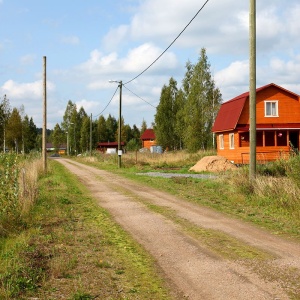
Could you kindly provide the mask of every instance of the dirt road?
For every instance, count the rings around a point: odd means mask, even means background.
[[[100,205],[109,211],[116,221],[127,231],[154,257],[167,279],[175,289],[179,299],[231,299],[290,299],[287,293],[289,288],[284,280],[279,278],[281,273],[290,276],[287,272],[295,272],[299,275],[300,263],[300,244],[284,240],[243,222],[229,218],[212,210],[189,203],[173,196],[139,184],[107,172],[66,159],[57,160],[76,175],[98,201]],[[180,218],[200,228],[213,229],[239,240],[244,244],[253,246],[269,253],[273,258],[268,261],[272,271],[261,272],[237,260],[224,259],[205,246],[198,240],[187,233],[172,219],[151,209],[150,205],[164,209],[170,210]]]

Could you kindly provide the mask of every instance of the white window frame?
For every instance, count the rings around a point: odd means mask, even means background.
[[[220,149],[224,149],[224,136],[225,135],[221,134],[219,136],[219,147]]]
[[[278,100],[266,100],[265,102],[264,100],[265,116],[266,117],[277,117],[279,116],[278,107]],[[271,105],[271,110],[270,114],[267,114],[267,106],[270,105]],[[274,104],[274,108],[273,106]]]
[[[229,148],[231,149],[235,149],[234,144],[234,133],[229,133]]]

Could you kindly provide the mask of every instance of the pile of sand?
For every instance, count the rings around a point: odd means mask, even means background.
[[[205,157],[204,157],[199,161],[192,167],[188,170],[191,171],[199,172],[203,171],[216,172],[230,170],[236,169],[237,167],[232,163],[224,157],[220,156],[207,156]]]

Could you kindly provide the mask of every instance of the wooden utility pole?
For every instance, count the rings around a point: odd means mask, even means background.
[[[250,0],[249,19],[249,40],[250,48],[249,67],[250,65],[249,71],[249,75],[250,80],[249,84],[249,100],[250,122],[250,157],[249,176],[249,180],[252,181],[256,176],[256,0]]]
[[[120,81],[119,84],[120,91],[119,104],[119,120],[118,137],[118,167],[121,168],[121,159],[122,155],[121,140],[121,127],[122,121],[121,119],[122,115],[121,111],[122,107],[122,81]]]
[[[42,151],[43,163],[43,167],[45,174],[47,171],[47,153],[46,149],[47,125],[47,100],[46,77],[46,56],[44,56],[43,59],[43,126],[42,145]]]

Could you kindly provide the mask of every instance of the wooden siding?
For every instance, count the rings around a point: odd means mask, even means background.
[[[268,88],[257,93],[257,101],[256,110],[257,120],[257,124],[281,124],[300,123],[300,107],[299,100],[296,96],[272,86]],[[265,117],[265,101],[271,101],[273,100],[278,100],[278,117]],[[240,124],[249,124],[249,97],[245,104],[238,122]]]
[[[236,164],[248,164],[250,155],[249,151],[249,139],[247,139],[248,132],[242,132],[234,131],[234,149],[230,149],[230,132],[218,134],[216,135],[217,141],[217,154],[226,158]],[[284,159],[288,158],[292,150],[289,144],[289,139],[290,131],[284,132],[283,130],[281,138],[286,139],[284,142],[280,141],[278,137],[279,131],[273,131],[271,132],[273,136],[275,145],[273,146],[265,146],[266,142],[266,138],[265,131],[259,132],[258,133],[262,138],[262,143],[258,143],[256,148],[257,156],[256,154],[257,163],[264,163],[268,161],[273,161],[279,159]],[[298,130],[297,132],[293,131],[297,136],[297,141],[298,145],[293,145],[299,149],[300,147],[300,131]],[[219,140],[219,135],[223,135],[224,143],[224,149],[220,149]],[[244,139],[240,138],[244,135]]]
[[[148,148],[149,150],[151,146],[155,146],[156,145],[156,141],[154,140],[143,140],[142,143],[142,147],[144,148]]]

